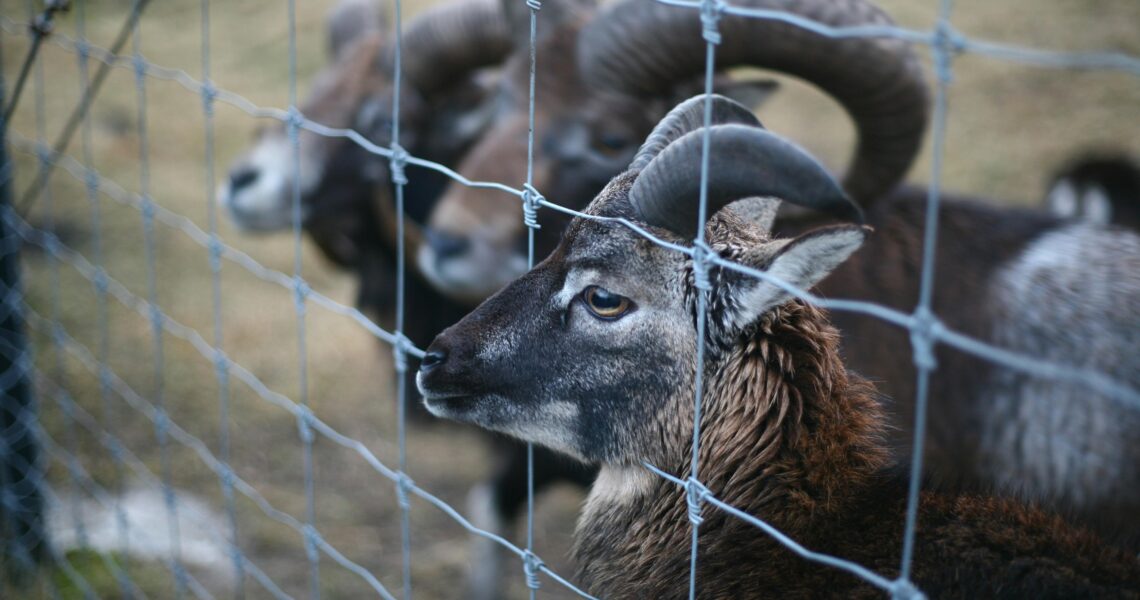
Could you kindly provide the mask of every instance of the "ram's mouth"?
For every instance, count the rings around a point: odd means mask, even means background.
[[[478,395],[464,394],[428,393],[424,395],[424,405],[434,416],[454,420],[468,422],[474,422],[481,411],[482,397]]]

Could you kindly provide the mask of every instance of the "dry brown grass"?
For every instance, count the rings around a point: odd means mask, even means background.
[[[1025,203],[1039,199],[1048,170],[1081,149],[1104,146],[1140,154],[1140,79],[1117,73],[1056,71],[968,56],[956,60],[946,154],[945,187]],[[309,402],[319,416],[341,432],[360,440],[388,465],[397,461],[390,355],[356,324],[311,305],[305,318]],[[328,541],[398,591],[401,560],[398,511],[392,484],[375,473],[359,457],[318,437],[316,447],[317,526]],[[1118,50],[1140,56],[1140,5],[1133,0],[1021,0],[1003,3],[962,0],[955,11],[955,24],[967,35],[1062,50]],[[222,274],[225,350],[272,389],[299,398],[297,325],[290,292],[226,263]],[[268,107],[288,105],[286,12],[280,0],[211,3],[214,82]],[[156,202],[206,227],[208,189],[200,99],[175,83],[147,80],[150,191]],[[294,418],[236,382],[232,386],[232,467],[280,509],[301,518],[304,512],[301,445]],[[142,297],[148,290],[139,212],[102,199],[103,227],[94,232],[82,184],[56,173],[49,194],[66,242],[90,257],[101,234],[108,272]],[[443,424],[409,432],[410,472],[416,482],[459,508],[467,487],[488,470],[482,439],[466,429]],[[158,301],[167,313],[209,337],[213,325],[208,254],[179,231],[156,226]],[[219,393],[211,365],[186,343],[166,334],[163,338],[163,397],[175,421],[217,450]],[[140,171],[135,88],[131,72],[117,69],[96,104],[92,116],[95,165],[103,175],[137,191]],[[435,508],[413,501],[414,582],[419,597],[461,597],[466,535]],[[792,83],[763,110],[768,126],[802,141],[833,164],[841,164],[852,133],[835,106],[805,86]],[[159,452],[152,425],[116,398],[101,399],[96,379],[73,360],[64,359],[62,372],[54,372],[55,354],[47,336],[35,336],[39,365],[64,385],[79,404],[108,418],[105,426],[159,473]],[[95,350],[99,339],[95,292],[68,266],[59,267],[59,294],[53,292],[53,262],[32,252],[25,260],[29,301],[41,315],[57,318],[80,342]],[[290,594],[307,594],[308,571],[300,535],[266,518],[251,502],[238,500],[241,549]],[[198,1],[174,0],[153,4],[142,25],[143,52],[151,61],[200,75]],[[148,322],[112,301],[109,306],[110,366],[140,393],[154,398],[152,338]],[[42,55],[47,85],[42,104],[29,89],[13,124],[17,133],[34,138],[36,108],[43,109],[51,139],[78,97],[75,56],[49,44]],[[564,557],[578,499],[576,492],[562,489],[539,502],[538,552],[558,569],[569,571]],[[300,2],[297,8],[299,90],[323,60],[322,17],[327,3]],[[293,248],[290,236],[247,237],[222,223],[222,238],[274,269],[292,272]],[[243,148],[255,124],[244,112],[219,104],[216,120],[216,175]],[[172,444],[173,483],[222,507],[217,477],[190,452]],[[346,304],[352,301],[352,281],[325,263],[306,243],[303,275],[318,289]],[[74,443],[84,468],[111,490],[121,483],[105,449],[80,429]],[[88,35],[101,46],[108,45],[129,3],[109,0],[88,5]],[[321,582],[326,598],[369,596],[365,582],[322,557]],[[929,28],[937,10],[933,0],[882,0],[882,4],[904,25]],[[170,596],[169,578],[161,565],[132,561],[131,571],[155,598]],[[62,444],[67,438],[66,421],[51,396],[42,398],[45,427]],[[12,76],[28,40],[4,36],[4,74]],[[56,488],[67,493],[70,480],[57,460],[49,472]],[[18,190],[25,186],[34,165],[26,155],[17,162]],[[224,576],[195,572],[214,592],[225,595]],[[511,595],[522,596],[521,565],[510,563]],[[911,174],[915,182],[929,179],[929,148]],[[28,12],[14,2],[3,5],[3,16],[23,20]],[[32,215],[38,225],[47,223],[45,197]],[[61,21],[59,31],[73,33],[74,13]],[[267,595],[248,581],[252,598]]]

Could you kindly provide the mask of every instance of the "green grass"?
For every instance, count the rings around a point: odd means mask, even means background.
[[[1140,79],[1117,73],[1056,71],[963,55],[955,62],[946,145],[945,187],[1025,205],[1039,199],[1049,170],[1082,148],[1109,147],[1140,155]],[[340,432],[359,440],[387,464],[395,464],[397,452],[390,353],[353,322],[311,305],[306,313],[308,400],[316,413]],[[378,576],[385,585],[399,590],[401,561],[398,511],[393,485],[370,469],[360,457],[319,437],[314,444],[318,529],[329,542]],[[956,4],[955,25],[970,36],[1062,50],[1118,50],[1140,56],[1140,5],[1133,0],[964,0]],[[148,321],[112,300],[107,304],[107,362],[135,391],[154,402],[160,395],[174,421],[219,453],[219,390],[212,365],[185,341],[163,334],[162,378],[155,379],[154,342]],[[297,325],[290,291],[262,281],[228,262],[221,276],[225,351],[271,388],[297,400],[300,388]],[[207,228],[208,196],[201,99],[173,82],[146,80],[150,192],[156,202]],[[287,20],[280,0],[211,3],[213,81],[264,106],[288,105]],[[301,519],[305,512],[301,445],[295,419],[236,381],[231,385],[230,464],[277,508]],[[143,298],[149,289],[140,213],[101,197],[102,227],[96,232],[83,184],[58,171],[30,218],[39,227],[54,220],[65,242],[93,260],[99,238],[107,272]],[[38,366],[155,473],[163,471],[154,425],[115,395],[102,396],[97,379],[76,360],[57,352],[47,334],[34,332]],[[211,280],[207,252],[179,231],[155,225],[157,299],[165,312],[212,340]],[[445,424],[409,432],[410,471],[416,482],[462,510],[466,488],[490,470],[482,438],[465,429]],[[140,185],[138,113],[132,72],[119,69],[113,73],[92,111],[92,154],[99,173],[136,192]],[[31,250],[24,259],[29,304],[96,353],[102,343],[97,294],[74,270]],[[851,129],[834,105],[803,84],[790,83],[763,111],[765,124],[804,143],[831,165],[842,165],[850,149]],[[435,508],[413,501],[414,580],[419,598],[461,597],[466,535]],[[301,536],[267,517],[249,500],[238,497],[239,543],[244,553],[290,594],[307,594],[308,570]],[[198,2],[194,0],[155,2],[142,22],[141,49],[150,61],[201,76]],[[29,87],[12,126],[24,137],[37,138],[36,113],[43,110],[46,139],[53,139],[79,95],[75,56],[49,43],[42,54],[45,82],[42,99]],[[131,484],[93,434],[69,422],[54,393],[41,397],[44,427],[99,484],[112,492]],[[569,489],[544,497],[538,507],[538,551],[557,570],[569,572],[565,551],[580,497]],[[172,443],[168,456],[173,485],[223,510],[218,477],[191,451]],[[322,18],[328,3],[297,2],[299,92],[323,59]],[[243,236],[223,221],[221,236],[269,267],[290,273],[294,265],[291,236]],[[217,106],[215,178],[243,148],[257,123],[239,110]],[[333,269],[306,242],[303,273],[315,288],[345,304],[352,303],[352,280]],[[107,0],[86,4],[87,34],[98,45],[108,46],[130,3]],[[154,598],[171,596],[171,577],[165,563],[117,557],[143,591]],[[369,596],[365,582],[321,557],[321,582],[326,598]],[[101,595],[115,596],[118,584],[92,552],[71,552],[68,560]],[[934,1],[883,0],[882,5],[906,26],[930,28],[937,10]],[[27,38],[2,37],[5,76],[13,75],[27,45]],[[190,569],[213,592],[224,596],[231,585],[224,574]],[[66,496],[73,485],[64,465],[56,460],[48,471],[53,488]],[[17,156],[17,189],[22,191],[35,167],[30,156]],[[931,151],[927,148],[911,173],[913,181],[929,180]],[[512,597],[523,597],[521,564],[508,563]],[[61,572],[48,573],[64,598],[76,597],[75,586]],[[0,8],[5,17],[26,19],[27,11],[15,1]],[[59,21],[58,31],[72,35],[78,16],[76,10]],[[247,579],[251,598],[268,595]],[[548,582],[543,596],[563,597]],[[70,152],[80,157],[79,137]]]

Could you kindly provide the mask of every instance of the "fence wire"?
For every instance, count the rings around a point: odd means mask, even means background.
[[[1101,373],[1017,354],[947,328],[931,310],[934,255],[943,170],[948,95],[954,58],[965,53],[1049,68],[1113,70],[1140,77],[1140,58],[1118,53],[1057,52],[972,39],[951,25],[952,0],[939,0],[938,17],[931,31],[879,26],[834,28],[785,12],[739,7],[720,0],[654,0],[692,13],[701,23],[706,45],[705,92],[711,92],[719,21],[726,16],[773,20],[832,38],[894,38],[929,47],[935,68],[936,86],[932,140],[933,160],[927,205],[920,301],[911,314],[860,301],[820,298],[765,273],[718,257],[704,242],[708,177],[708,136],[703,143],[698,234],[691,247],[664,242],[630,221],[591,216],[549,201],[533,185],[535,118],[535,74],[541,62],[535,41],[541,1],[524,0],[530,15],[530,69],[527,179],[522,183],[468,180],[447,166],[410,155],[399,144],[401,35],[396,33],[392,144],[377,146],[355,130],[332,128],[307,119],[297,108],[296,10],[293,0],[287,0],[289,107],[264,107],[211,83],[210,2],[201,0],[201,78],[149,62],[143,55],[136,13],[128,28],[133,36],[133,54],[125,55],[90,44],[85,37],[86,2],[77,3],[75,38],[55,32],[49,41],[77,56],[81,103],[89,103],[104,71],[92,82],[87,60],[134,71],[140,136],[138,192],[131,191],[95,170],[92,124],[86,109],[76,113],[80,135],[80,159],[66,153],[67,143],[47,144],[42,62],[35,66],[35,135],[7,132],[12,149],[36,159],[39,180],[57,166],[85,187],[93,236],[91,259],[67,245],[56,235],[51,190],[32,187],[48,220],[38,229],[4,204],[2,218],[10,234],[1,251],[12,254],[20,244],[37,247],[48,257],[52,294],[45,317],[17,289],[4,284],[4,310],[21,309],[29,326],[51,342],[43,368],[13,348],[1,349],[12,367],[3,374],[33,374],[43,399],[38,411],[58,410],[65,425],[61,441],[40,424],[33,405],[11,417],[28,426],[50,458],[44,465],[60,464],[67,474],[71,517],[80,524],[78,499],[86,495],[116,514],[117,533],[124,542],[132,535],[120,498],[128,471],[163,495],[172,539],[167,564],[178,596],[213,597],[181,563],[178,516],[194,507],[180,500],[171,483],[170,442],[191,451],[219,480],[227,516],[227,543],[235,576],[234,597],[244,597],[247,575],[272,597],[290,597],[240,548],[236,496],[247,498],[268,518],[294,530],[303,540],[309,569],[309,597],[321,596],[321,554],[360,578],[381,598],[397,597],[376,576],[328,542],[317,525],[313,446],[316,435],[353,452],[375,473],[395,485],[400,510],[403,598],[413,594],[409,495],[435,507],[471,533],[495,542],[519,558],[531,598],[539,591],[539,573],[582,597],[591,597],[545,565],[534,550],[533,453],[528,447],[528,511],[525,549],[476,526],[447,503],[416,484],[408,474],[405,423],[407,357],[424,357],[404,336],[404,169],[408,164],[434,170],[465,186],[498,190],[519,197],[528,231],[528,266],[534,265],[534,232],[540,207],[581,218],[618,222],[659,245],[689,256],[697,273],[717,266],[773,283],[800,298],[825,308],[868,315],[910,332],[918,373],[915,436],[904,544],[898,578],[890,579],[849,561],[811,551],[759,519],[721,501],[699,482],[701,369],[697,370],[691,476],[684,480],[646,463],[647,470],[680,486],[689,505],[692,530],[690,598],[699,595],[697,539],[702,507],[707,504],[752,524],[807,560],[848,571],[899,599],[922,596],[909,579],[920,476],[926,400],[935,346],[945,345],[1034,377],[1085,386],[1140,411],[1140,392]],[[214,109],[220,101],[254,116],[284,122],[291,140],[294,172],[300,172],[299,131],[350,140],[369,152],[389,160],[399,216],[395,329],[387,332],[358,311],[312,289],[304,277],[301,248],[300,180],[292,178],[294,262],[291,274],[268,268],[220,239],[213,187],[206,185],[207,228],[152,201],[149,167],[146,79],[174,81],[202,99],[205,181],[214,181]],[[308,404],[306,311],[314,306],[345,317],[393,348],[398,379],[398,467],[385,465],[364,443],[338,431],[315,414]],[[297,400],[274,389],[225,353],[221,268],[232,264],[260,279],[283,287],[293,296],[299,361]],[[304,519],[278,508],[230,467],[231,387],[235,379],[266,402],[293,415],[299,429],[304,480]],[[162,311],[155,272],[156,224],[186,237],[208,253],[211,276],[211,339]],[[218,453],[171,418],[164,403],[164,334],[189,342],[213,368],[218,387]],[[138,211],[144,235],[147,293],[142,298],[108,273],[102,239],[104,199]],[[110,367],[109,304],[113,301],[136,313],[152,329],[153,381],[150,391],[138,392]],[[95,291],[96,348],[85,347],[63,327],[58,270],[64,266],[88,281]],[[161,456],[158,475],[106,427],[119,417],[113,396],[152,423]],[[113,460],[115,475],[110,489],[100,485],[79,461],[76,427],[93,436]],[[101,415],[95,416],[69,395],[67,364],[78,364],[99,381]],[[2,35],[26,37],[37,47],[44,38],[33,2],[28,1],[28,22],[5,16],[0,21]],[[110,553],[98,553],[125,597],[144,597],[127,566]],[[87,597],[95,597],[95,589],[61,552],[51,557],[67,579]],[[21,465],[52,503],[64,502],[37,463]],[[698,294],[698,363],[703,359],[707,289]],[[53,597],[61,597],[57,582],[48,580],[45,590]],[[11,162],[0,168],[0,179],[10,184]],[[395,2],[396,32],[401,29],[402,5]],[[2,455],[12,460],[11,442],[5,435]],[[11,506],[10,482],[5,480],[3,503]],[[705,124],[711,123],[711,103],[706,103]]]

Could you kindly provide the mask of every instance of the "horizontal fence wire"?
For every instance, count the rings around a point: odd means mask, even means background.
[[[1113,399],[1140,407],[1140,392],[1100,372],[1072,367],[1013,352],[956,331],[940,323],[934,323],[931,334],[937,341],[1019,372],[1060,382],[1087,385]],[[914,326],[914,315],[870,302],[819,297],[750,267],[714,255],[709,258],[713,264],[775,284],[799,298],[826,309],[870,316],[907,330]],[[233,106],[256,118],[267,118],[288,124],[293,117],[287,110],[260,106],[236,93],[202,83],[183,71],[154,65],[144,60],[143,67],[149,76],[176,82],[195,93],[212,95],[216,100]],[[691,256],[692,248],[663,240],[637,224],[625,219],[592,215],[560,205],[543,197],[538,200],[539,205],[572,217],[618,223],[660,246]],[[465,186],[481,189],[492,189],[524,199],[528,191],[499,182],[470,180],[445,165],[408,154],[406,163],[436,171]],[[378,326],[357,309],[339,303],[310,288],[305,294],[322,307],[351,318],[383,342],[395,346],[396,336]],[[1123,65],[1121,70],[1140,76],[1140,58],[1112,53],[1079,52],[1065,53],[1053,53],[1062,64],[1105,64]],[[373,143],[355,130],[329,127],[300,116],[300,128],[323,136],[351,140],[367,152],[387,158],[393,157],[390,149]],[[222,243],[223,257],[238,264],[260,278],[294,289],[298,283],[291,276],[262,266],[246,254]],[[197,243],[209,248],[209,235],[188,218],[155,205],[156,215],[167,214],[159,220],[188,234]],[[88,43],[91,57],[125,68],[134,68],[126,58],[116,57]],[[1021,54],[1018,46],[1008,46],[1008,53],[1000,57],[1013,62],[1036,64],[1032,53]],[[115,183],[100,177],[100,185],[109,184],[119,192],[112,200],[138,203],[138,197]],[[4,17],[0,26],[5,33],[22,35],[27,25]],[[77,52],[77,43],[62,34],[54,34],[52,39],[61,47]],[[405,342],[407,353],[422,359],[424,351]],[[80,164],[71,174],[77,178],[86,177]],[[794,25],[801,17],[780,12]],[[79,164],[64,156],[50,159]],[[834,29],[818,23],[821,32]],[[860,37],[877,37],[874,30]],[[20,139],[18,132],[11,132],[14,139]],[[918,33],[910,30],[891,28],[903,32]]]
[[[478,528],[443,501],[384,464],[361,442],[341,433],[315,415],[311,410],[272,390],[250,371],[210,345],[198,331],[177,321],[92,264],[81,254],[66,246],[53,234],[34,227],[18,216],[8,213],[9,225],[25,242],[39,248],[69,265],[92,284],[144,318],[157,314],[165,332],[191,344],[207,360],[220,361],[226,370],[264,400],[285,410],[334,443],[356,453],[380,475],[402,485],[412,494],[441,510],[471,533],[498,543],[521,559],[526,558],[527,552],[495,534]],[[310,528],[290,515],[276,508],[250,484],[235,475],[228,465],[218,460],[203,441],[184,430],[157,407],[131,388],[106,365],[99,363],[88,349],[72,338],[58,324],[49,329],[55,338],[63,341],[65,349],[94,375],[105,378],[124,401],[155,424],[166,428],[173,439],[196,453],[204,464],[225,480],[233,483],[237,491],[255,503],[270,518],[314,539],[318,547],[346,569],[359,575],[383,598],[393,597],[373,575],[322,539],[315,528]],[[590,597],[544,565],[539,570],[582,597]],[[46,321],[25,303],[29,322],[35,325]]]
[[[476,527],[455,509],[413,482],[403,470],[387,467],[362,442],[342,434],[316,416],[311,409],[270,388],[251,371],[226,356],[216,335],[213,345],[198,332],[164,313],[152,293],[149,300],[136,294],[49,231],[38,229],[13,213],[3,215],[21,238],[74,269],[102,294],[106,294],[171,335],[192,345],[206,360],[244,384],[259,397],[293,415],[300,425],[359,455],[376,473],[446,514],[471,533],[493,541],[526,562],[534,560],[529,537],[526,550],[495,534]],[[940,90],[948,83],[949,63],[954,56],[969,53],[1000,60],[1051,68],[1113,70],[1140,77],[1140,57],[1108,52],[1055,52],[970,38],[951,27],[947,1],[932,31],[883,26],[834,28],[785,12],[740,7],[721,1],[654,0],[683,9],[775,21],[833,38],[894,38],[930,47],[936,58]],[[327,137],[348,139],[370,153],[439,172],[464,186],[496,190],[518,197],[530,222],[536,205],[575,217],[619,223],[657,244],[696,259],[697,249],[660,240],[632,221],[592,216],[551,202],[532,188],[530,175],[521,190],[502,182],[472,181],[446,166],[377,145],[355,130],[332,128],[307,119],[294,109],[264,108],[238,94],[194,78],[184,71],[153,64],[137,53],[133,56],[116,55],[80,39],[54,33],[50,42],[84,59],[90,57],[113,67],[134,70],[139,76],[175,82],[206,101],[227,103],[254,117],[271,119]],[[379,340],[419,359],[424,354],[399,333],[383,330],[355,308],[343,305],[312,289],[302,276],[299,260],[292,275],[271,269],[220,240],[211,214],[210,231],[150,200],[147,192],[133,193],[67,154],[56,154],[44,144],[12,132],[9,139],[17,150],[44,163],[55,163],[94,193],[134,209],[183,234],[211,254],[304,298],[298,306],[299,320],[307,303],[349,318]],[[1016,371],[1057,382],[1081,385],[1140,410],[1140,392],[1104,374],[1019,354],[950,329],[928,311],[928,298],[911,314],[867,302],[821,298],[768,274],[711,254],[707,263],[771,283],[797,297],[828,309],[868,315],[921,336],[928,350],[940,343]],[[380,597],[394,597],[374,575],[348,558],[322,538],[311,516],[306,523],[274,507],[253,485],[242,479],[202,441],[172,421],[164,409],[133,389],[93,352],[70,336],[56,318],[45,318],[24,302],[28,324],[46,336],[177,443],[193,451],[203,463],[270,518],[292,528],[340,566],[360,576]],[[691,507],[706,503],[754,525],[804,558],[845,570],[892,594],[909,593],[905,562],[901,579],[891,581],[857,564],[808,550],[762,521],[717,499],[694,478],[685,481],[646,463],[647,470],[685,489]],[[64,414],[95,436],[108,451],[154,488],[169,491],[169,483],[153,473],[91,414],[71,400],[52,374],[36,369],[37,383],[52,393]],[[49,454],[83,490],[109,509],[121,510],[110,491],[99,486],[67,447],[39,426],[37,432]],[[272,596],[288,596],[230,540],[235,562]],[[30,24],[3,17],[0,28],[5,35],[28,36]],[[64,557],[57,557],[65,574],[87,594],[93,590]],[[186,572],[175,569],[174,576],[185,579],[191,593],[200,598],[210,594]],[[574,593],[590,597],[538,561],[536,568]],[[937,207],[940,161],[935,168],[929,200]],[[125,574],[112,556],[100,557],[117,577]],[[945,104],[936,106],[935,125],[945,118]],[[940,153],[943,126],[937,125],[934,143]],[[533,22],[541,3],[529,0]],[[530,98],[532,115],[536,103],[532,84]],[[48,486],[48,495],[58,500],[58,495]],[[411,590],[405,573],[405,595]]]

